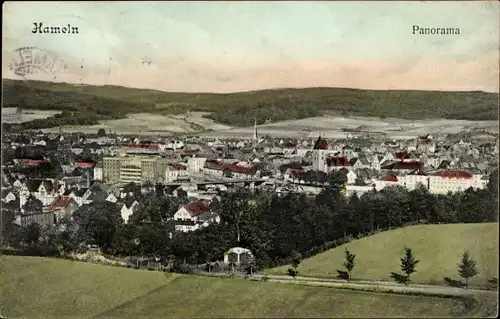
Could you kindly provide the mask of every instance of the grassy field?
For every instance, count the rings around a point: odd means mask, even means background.
[[[16,107],[21,103],[24,108],[68,110],[97,115],[101,119],[105,117],[121,118],[128,113],[156,112],[174,114],[184,113],[188,110],[195,111],[211,112],[211,117],[217,122],[233,126],[248,126],[254,124],[254,117],[261,124],[268,120],[274,122],[319,116],[332,112],[341,115],[385,117],[393,117],[407,119],[428,119],[439,118],[473,120],[493,120],[498,118],[498,94],[478,92],[411,91],[395,90],[389,91],[340,88],[318,88],[266,90],[225,94],[168,92],[111,86],[77,86],[65,83],[57,83],[34,81],[20,81],[3,79],[3,87],[4,107]]]
[[[479,274],[469,281],[471,285],[483,285],[493,277],[498,277],[498,225],[494,223],[478,224],[422,225],[404,228],[380,233],[354,241],[348,244],[340,246],[302,261],[299,267],[299,275],[306,276],[333,277],[337,275],[336,269],[343,269],[344,255],[345,248],[357,255],[355,268],[352,273],[353,278],[369,280],[390,280],[390,272],[400,272],[400,259],[403,255],[405,246],[412,248],[416,256],[420,261],[416,268],[417,272],[411,276],[412,282],[431,284],[438,284],[443,283],[443,277],[449,277],[458,280],[457,266],[464,250],[468,250],[476,261]],[[266,270],[270,274],[286,274],[288,266]]]
[[[336,290],[331,288],[248,281],[241,279],[223,279],[151,272],[63,260],[29,257],[2,256],[0,262],[0,313],[10,318],[17,317],[38,318],[113,317],[117,318],[212,317],[404,317],[442,317],[463,314],[463,302],[456,299]],[[489,300],[477,310],[479,315],[492,310]]]

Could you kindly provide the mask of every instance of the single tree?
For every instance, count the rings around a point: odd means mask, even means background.
[[[224,177],[231,178],[233,177],[233,174],[231,170],[227,169],[226,168],[223,172]]]
[[[120,210],[117,205],[109,202],[96,202],[88,205],[84,205],[78,209],[73,214],[73,221],[78,226],[77,237],[79,241],[88,244],[95,244],[105,251],[110,248],[113,241],[113,238],[118,226],[123,223]]]
[[[288,269],[288,274],[294,278],[295,279],[298,274],[298,268],[300,264],[301,254],[295,251],[293,252],[292,253],[292,261],[291,265],[292,267]]]
[[[405,254],[403,258],[401,258],[401,269],[406,275],[405,285],[408,285],[410,281],[410,277],[412,273],[416,272],[415,267],[416,269],[416,265],[420,262],[415,257],[411,248],[405,248]]]
[[[466,280],[465,287],[466,291],[468,288],[468,280],[478,274],[478,272],[476,268],[476,263],[470,256],[468,251],[465,251],[462,256],[462,259],[460,264],[458,264],[459,269],[458,270],[460,276]]]
[[[27,200],[25,204],[23,206],[23,210],[27,213],[35,214],[36,213],[41,213],[43,208],[43,204],[40,200],[36,198],[32,195],[30,195]]]
[[[345,252],[345,257],[346,261],[344,263],[344,267],[346,268],[348,275],[348,281],[351,281],[351,273],[355,265],[355,259],[356,255],[348,251],[346,247]]]
[[[220,200],[216,202],[212,205],[215,210],[219,215],[222,223],[227,225],[233,229],[236,241],[238,244],[242,239],[242,231],[241,227],[244,223],[250,221],[253,207],[249,203],[249,194],[247,190],[239,189],[234,192],[228,193],[229,192],[224,193]]]
[[[99,137],[103,137],[106,136],[106,132],[104,128],[100,128],[97,133],[97,134]]]
[[[179,187],[176,191],[177,193],[177,197],[184,202],[187,201],[188,197],[188,196],[187,192],[183,189]]]
[[[41,236],[41,228],[39,224],[35,222],[31,223],[25,227],[24,231],[24,241],[31,246],[32,246],[38,243]]]

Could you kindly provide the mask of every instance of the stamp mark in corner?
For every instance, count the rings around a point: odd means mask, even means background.
[[[67,65],[55,54],[45,50],[35,47],[24,47],[14,50],[13,52],[18,54],[14,60],[10,61],[9,68],[17,75],[22,76],[33,75],[40,72],[51,73],[55,73],[62,69],[67,69]]]

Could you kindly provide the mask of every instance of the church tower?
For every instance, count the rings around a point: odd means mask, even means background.
[[[328,144],[326,140],[320,136],[319,136],[317,140],[314,145],[312,152],[312,165],[314,170],[318,171],[322,171],[326,173],[328,172],[327,166],[326,163],[326,153],[328,149]]]
[[[255,117],[254,120],[254,124],[253,141],[253,145],[255,148],[258,143],[259,139],[257,128],[257,121]]]

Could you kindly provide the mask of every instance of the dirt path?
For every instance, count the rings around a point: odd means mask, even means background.
[[[485,294],[498,297],[498,292],[490,290],[467,289],[444,286],[416,284],[411,284],[408,286],[394,282],[382,281],[362,281],[348,282],[344,280],[306,277],[297,277],[294,279],[289,276],[267,275],[268,281],[301,284],[319,286],[329,286],[343,288],[362,288],[366,289],[373,288],[383,288],[397,292],[404,292],[423,293],[439,295],[467,296]],[[227,273],[210,273],[214,276],[227,277]],[[259,280],[266,275],[255,274],[251,277]],[[244,275],[236,275],[240,277]]]

